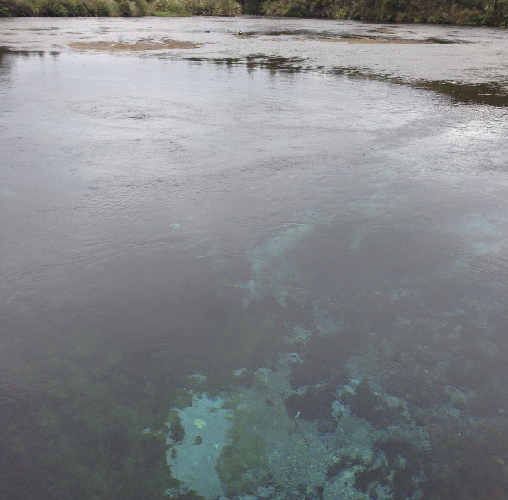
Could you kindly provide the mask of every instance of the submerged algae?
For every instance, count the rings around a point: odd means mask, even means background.
[[[312,224],[302,224],[289,228],[267,242],[252,249],[249,254],[249,258],[251,265],[251,279],[243,286],[248,293],[248,298],[244,300],[244,305],[248,305],[249,300],[260,298],[266,294],[272,295],[280,305],[285,306],[289,298],[302,302],[305,298],[305,293],[302,289],[297,295],[295,288],[290,295],[287,284],[288,276],[295,284],[298,280],[298,276],[294,275],[294,268],[287,260],[287,252],[296,247],[300,241],[310,235],[313,228]]]
[[[241,495],[252,495],[256,494],[258,487],[267,483],[269,479],[268,467],[265,442],[257,430],[258,426],[259,412],[264,410],[260,408],[241,408],[234,411],[233,426],[228,433],[229,444],[226,445],[217,462],[217,472],[226,488],[228,495],[236,496]]]
[[[207,423],[206,430],[215,425],[220,430],[213,455],[205,445],[207,438],[204,432],[198,446],[194,437],[180,444],[172,443],[177,453],[167,457],[174,476],[181,484],[206,498],[221,494],[232,499],[242,498],[246,495],[261,496],[276,494],[275,498],[283,499],[306,498],[321,498],[328,500],[339,498],[369,499],[373,493],[380,499],[391,499],[398,486],[394,477],[402,477],[405,471],[411,471],[405,482],[405,492],[411,491],[411,498],[419,498],[419,485],[424,479],[423,466],[410,454],[408,446],[428,446],[424,431],[403,419],[397,426],[387,422],[377,427],[344,406],[339,400],[328,399],[328,413],[336,418],[336,425],[321,429],[314,413],[310,413],[302,406],[295,412],[307,391],[311,395],[316,388],[308,387],[297,390],[291,387],[289,380],[293,365],[287,356],[282,356],[273,368],[261,368],[255,371],[253,385],[222,394],[222,399],[194,398],[193,406],[180,411],[182,421],[192,428],[197,414],[214,422]],[[358,397],[362,397],[357,379],[353,379],[339,393],[358,393]],[[396,438],[400,442],[399,451],[392,459],[387,450],[388,443]],[[396,407],[400,400],[385,395],[376,401],[385,401],[385,407]]]

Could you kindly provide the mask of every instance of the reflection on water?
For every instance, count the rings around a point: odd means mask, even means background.
[[[215,64],[229,66],[244,66],[250,71],[257,68],[268,69],[271,74],[280,73],[292,73],[321,71],[339,76],[347,76],[354,79],[367,79],[388,82],[394,84],[405,84],[414,87],[432,91],[448,96],[455,102],[467,104],[476,104],[503,107],[508,107],[508,86],[497,82],[479,83],[465,83],[449,81],[431,81],[419,80],[407,82],[399,78],[373,73],[353,67],[336,67],[326,72],[323,67],[314,68],[305,64],[305,60],[298,57],[277,57],[260,54],[254,54],[241,58],[215,58],[211,59],[199,57],[188,57],[187,60],[195,62],[204,62],[211,61]]]
[[[464,83],[460,82],[435,80],[435,81],[416,80],[409,83],[412,87],[420,88],[443,94],[451,98],[455,102],[466,104],[475,104],[504,107],[508,106],[508,89],[507,85],[496,82],[480,83]],[[379,75],[374,73],[362,71],[357,68],[335,67],[331,73],[341,76],[348,76],[353,78],[366,79],[385,81],[396,84],[408,84],[401,79]]]
[[[391,74],[381,78],[366,70],[316,67],[299,54],[198,57],[189,53],[190,60],[103,54],[62,54],[58,57],[0,50],[1,95],[0,225],[1,229],[0,336],[0,497],[8,499],[322,499],[506,499],[508,492],[506,287],[508,218],[505,173],[507,118],[503,82],[465,85],[437,80],[406,82]],[[453,97],[453,102],[438,98],[436,91]]]
[[[245,59],[235,58],[215,58],[210,61],[217,65],[225,65],[229,67],[234,66],[244,66],[250,71],[259,68],[269,70],[272,75],[278,72],[291,73],[296,73],[310,70],[310,68],[302,66],[303,59],[295,57],[290,58],[284,57],[276,57],[259,54],[248,55]],[[188,60],[195,62],[210,62],[209,59],[197,57],[189,57]]]
[[[495,82],[480,84],[466,84],[453,82],[439,81],[435,82],[421,82],[417,85],[422,88],[435,91],[447,95],[457,102],[495,106],[499,106],[508,107],[508,87]]]
[[[13,63],[13,60],[10,56],[14,55],[27,58],[33,56],[44,57],[44,51],[35,51],[20,50],[22,51],[13,50],[8,47],[0,46],[0,76],[7,75],[9,72]]]

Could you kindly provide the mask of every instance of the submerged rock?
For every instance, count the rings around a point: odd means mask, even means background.
[[[222,408],[223,399],[211,399],[205,396],[199,397],[193,395],[192,406],[178,411],[181,424],[185,430],[183,441],[175,442],[169,436],[166,443],[171,446],[167,453],[167,460],[174,478],[178,479],[183,486],[193,490],[207,500],[213,500],[223,494],[223,485],[216,471],[217,460],[225,445],[227,432],[232,425],[229,419],[232,411]]]

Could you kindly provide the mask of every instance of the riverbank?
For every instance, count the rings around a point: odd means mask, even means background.
[[[158,16],[222,16],[227,17],[240,15],[242,7],[234,0],[154,0],[150,1],[142,0],[0,0],[0,17],[140,17],[153,15]]]
[[[460,0],[452,2],[447,0],[249,0],[165,0],[0,0],[0,17],[140,17],[148,15],[163,16],[234,16],[242,14],[251,14],[281,17],[315,18],[439,24],[506,26],[508,22],[508,0]]]
[[[493,0],[460,0],[456,1],[444,0],[317,0],[310,1],[300,0],[266,0],[262,5],[261,9],[266,15],[275,16],[306,17],[316,17],[340,19],[399,22],[450,24],[465,25],[498,25],[505,26],[508,21],[508,2]]]

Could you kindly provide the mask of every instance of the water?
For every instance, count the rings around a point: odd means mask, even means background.
[[[508,492],[506,286],[507,254],[507,34],[501,30],[252,18],[204,19],[58,19],[0,20],[0,194],[1,278],[0,493],[4,499],[159,499],[163,498],[394,499],[506,498]],[[169,39],[198,45],[172,47]],[[140,52],[126,49],[143,38]]]

